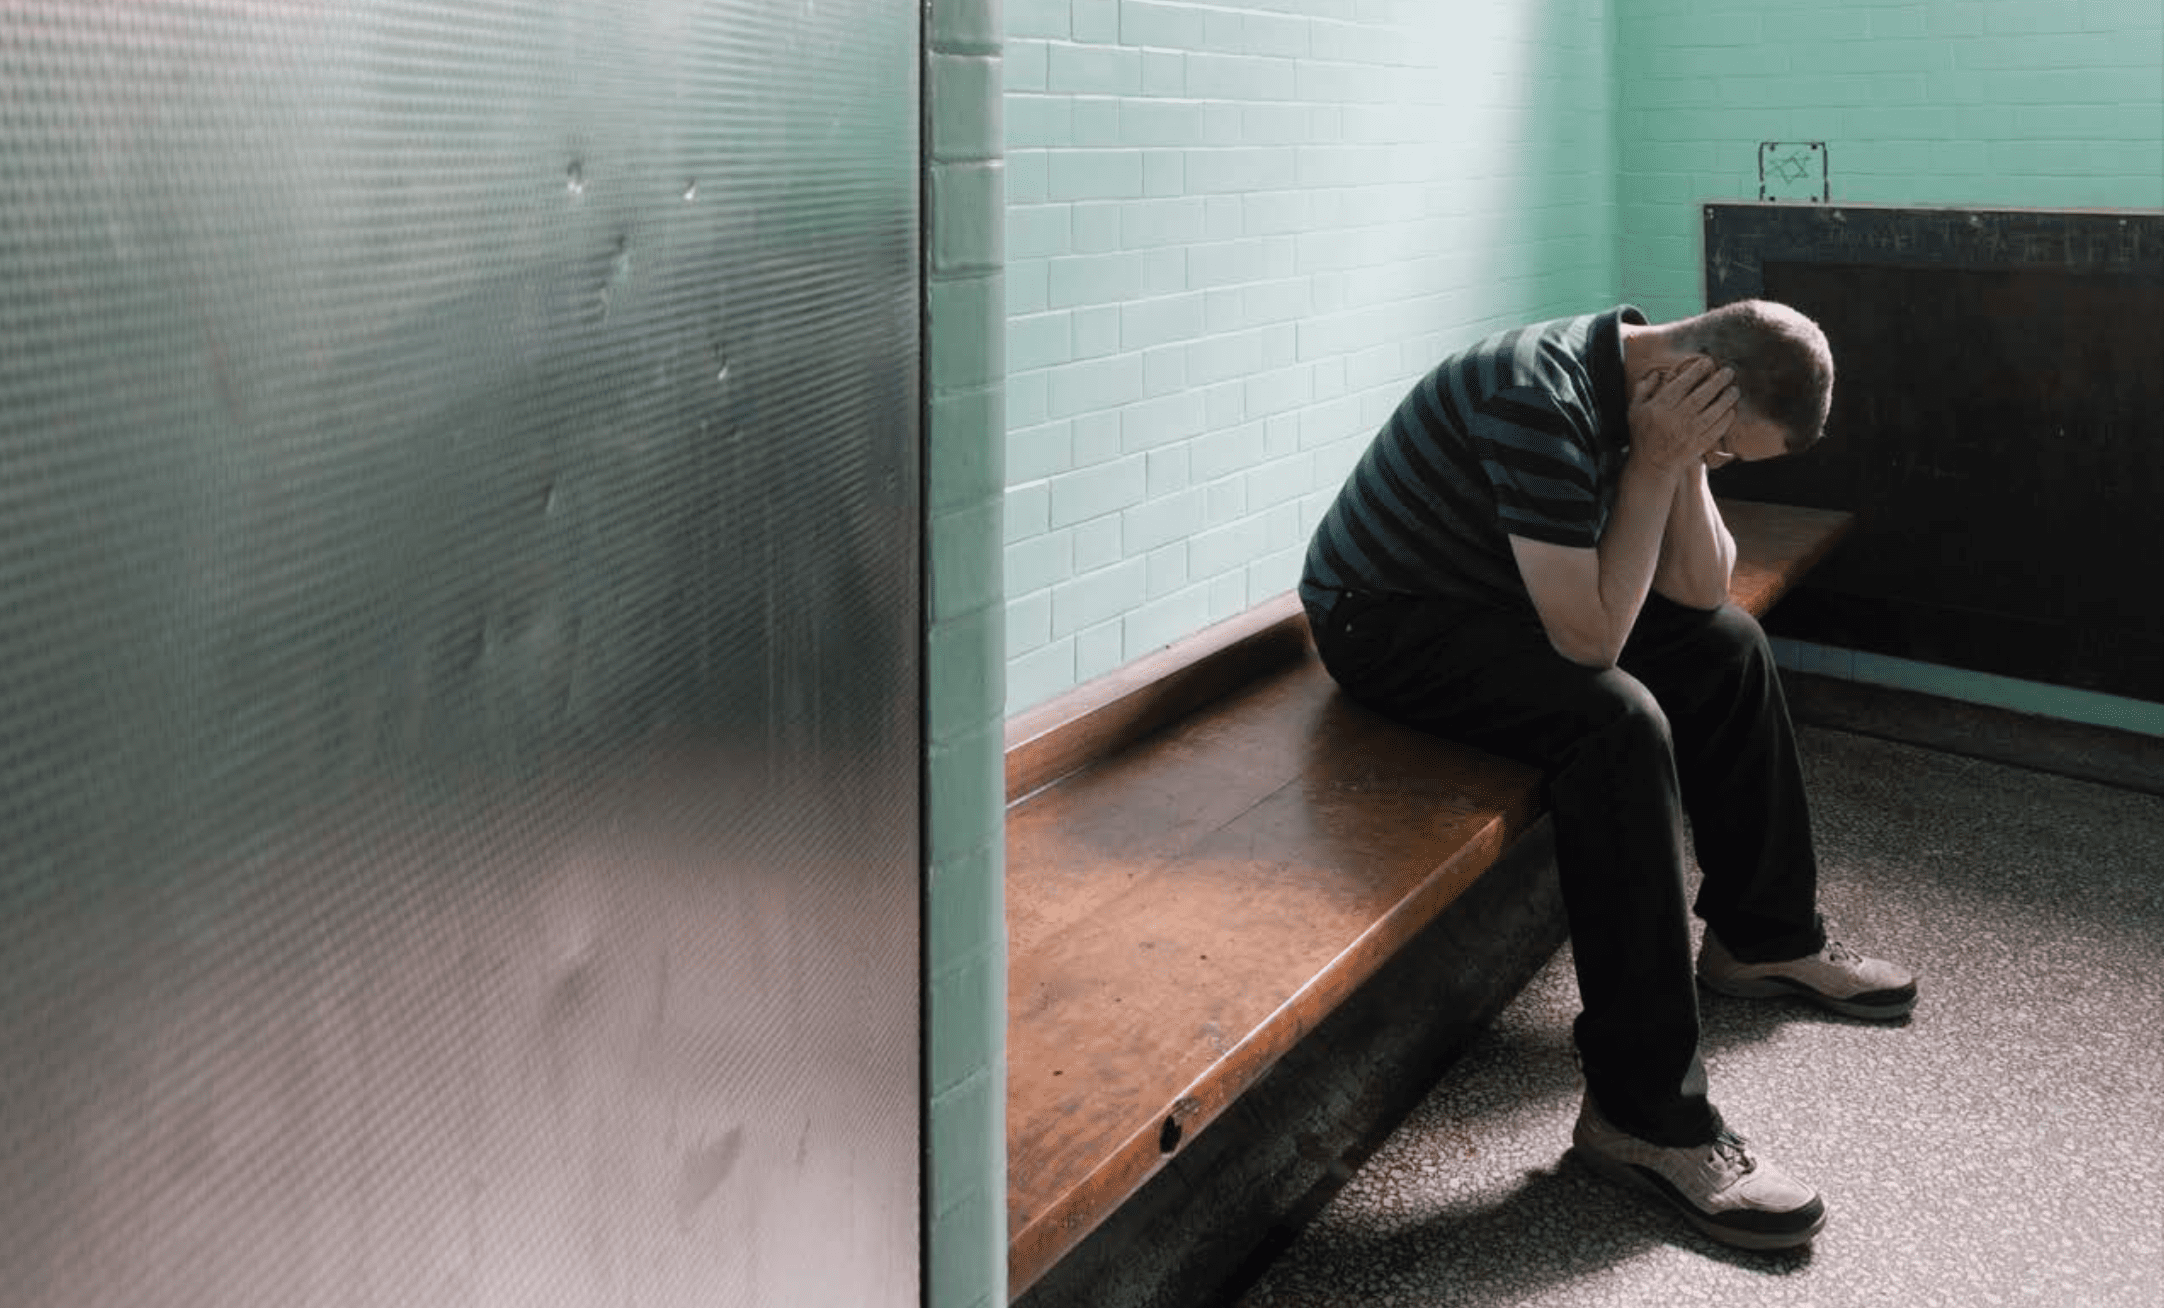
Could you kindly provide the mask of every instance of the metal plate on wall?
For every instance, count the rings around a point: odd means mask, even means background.
[[[902,1],[225,3],[12,5],[0,11],[0,952],[0,1301],[14,1308],[348,1305],[914,1304],[919,1276],[918,10]]]
[[[1770,632],[1821,644],[2148,701],[2164,701],[2164,593],[2153,583],[2148,524],[2164,473],[2164,215],[2153,211],[1983,210],[1709,204],[1704,210],[1708,305],[1759,295],[1787,302],[1821,323],[1834,349],[1837,379],[1825,441],[1801,457],[1733,466],[1714,475],[1723,495],[1856,511],[1857,527],[1840,548],[1768,617]]]

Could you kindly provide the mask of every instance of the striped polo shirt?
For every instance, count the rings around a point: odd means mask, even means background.
[[[1497,333],[1440,363],[1415,386],[1374,439],[1315,530],[1306,556],[1299,592],[1312,613],[1342,591],[1456,598],[1531,611],[1532,604],[1508,541],[1510,534],[1573,548],[1596,546],[1613,508],[1630,437],[1619,323],[1646,324],[1644,313],[1627,305],[1599,314],[1553,320]]]

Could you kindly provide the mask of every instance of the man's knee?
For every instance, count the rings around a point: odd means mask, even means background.
[[[1636,678],[1618,667],[1611,667],[1593,678],[1586,717],[1593,734],[1613,742],[1613,747],[1624,752],[1652,751],[1669,752],[1674,748],[1668,716],[1651,690]]]
[[[1705,638],[1718,659],[1725,664],[1739,664],[1771,659],[1770,646],[1761,625],[1749,612],[1732,603],[1725,603],[1712,612]]]

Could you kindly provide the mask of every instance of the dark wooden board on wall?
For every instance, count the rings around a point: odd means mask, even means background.
[[[1774,614],[1768,630],[1806,641],[2164,702],[2164,403],[2164,213],[2153,211],[1924,210],[1865,206],[1717,204],[1704,211],[1708,305],[1757,296],[1787,302],[1821,323],[1836,353],[1837,385],[1826,440],[1802,457],[1725,469],[1714,480],[1721,495],[1858,512],[1851,539]]]

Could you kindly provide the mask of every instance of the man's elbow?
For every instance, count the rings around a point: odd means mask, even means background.
[[[1717,609],[1730,598],[1728,579],[1725,575],[1718,579],[1704,579],[1695,584],[1686,584],[1672,581],[1665,584],[1656,584],[1653,589],[1668,599],[1682,606],[1709,611]]]
[[[1593,640],[1549,632],[1550,644],[1560,656],[1572,662],[1595,671],[1604,671],[1616,666],[1621,650]]]

